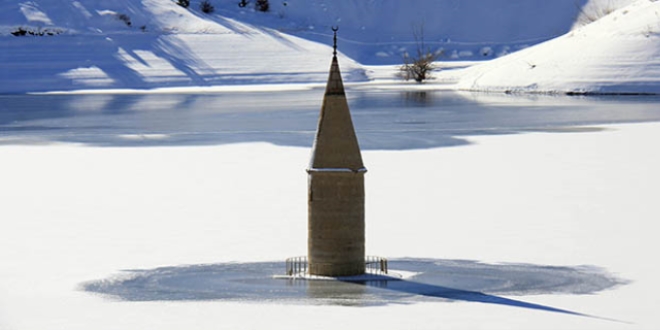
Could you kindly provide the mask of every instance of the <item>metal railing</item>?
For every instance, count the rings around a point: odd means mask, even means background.
[[[301,256],[303,257],[294,257],[286,259],[286,275],[291,276],[299,274],[308,274],[308,264],[307,257]]]
[[[388,274],[388,261],[386,258],[374,256],[367,256],[365,262],[366,269],[366,273],[373,274],[380,274],[378,275]]]
[[[369,274],[373,274],[382,275],[388,274],[388,261],[386,258],[374,256],[367,256],[365,259],[365,273]],[[299,257],[294,257],[286,259],[286,275],[291,276],[302,274],[303,275],[308,275],[308,266],[309,268],[307,257],[303,256]]]

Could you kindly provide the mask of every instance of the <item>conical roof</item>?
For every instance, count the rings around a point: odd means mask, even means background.
[[[310,165],[310,170],[350,170],[355,172],[364,171],[364,167],[358,143],[345,94],[337,57],[333,56],[331,67],[319,119]]]

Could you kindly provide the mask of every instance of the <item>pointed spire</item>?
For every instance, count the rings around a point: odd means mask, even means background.
[[[332,60],[329,76],[326,87],[325,95],[345,95],[342,78],[341,75],[337,58],[335,55]]]
[[[334,32],[333,43],[333,57],[325,95],[345,95],[344,89],[337,58],[337,35],[338,27],[332,27],[332,31]]]
[[[310,165],[310,171],[319,170],[349,170],[355,172],[365,171],[356,135],[354,129],[344,89],[336,53],[336,33],[339,28],[333,28],[335,35],[334,52],[317,130]]]
[[[338,26],[334,27],[332,27],[332,30],[334,34],[333,39],[333,54],[335,58],[337,54],[337,36]]]

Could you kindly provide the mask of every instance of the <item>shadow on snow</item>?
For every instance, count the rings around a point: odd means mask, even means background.
[[[376,306],[392,304],[406,304],[437,301],[456,302],[474,302],[522,308],[581,316],[591,316],[577,312],[503,297],[548,294],[592,294],[629,283],[628,281],[617,278],[601,268],[590,266],[561,267],[526,264],[489,264],[466,260],[424,259],[407,258],[390,260],[390,268],[415,273],[412,277],[400,280],[352,282],[336,280],[281,279],[273,277],[284,273],[284,262],[232,263],[167,267],[144,270],[129,270],[107,279],[87,282],[81,285],[81,290],[129,301],[185,301],[216,300],[282,304],[286,303],[353,306]]]

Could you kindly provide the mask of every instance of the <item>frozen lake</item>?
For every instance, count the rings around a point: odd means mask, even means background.
[[[322,98],[322,88],[302,91],[221,93],[215,94],[105,94],[83,95],[0,95],[0,143],[15,144],[53,142],[74,142],[97,146],[146,146],[213,145],[243,142],[269,142],[277,145],[310,147],[312,142]],[[586,131],[597,130],[596,125],[603,124],[660,121],[660,97],[589,97],[498,95],[467,93],[411,91],[365,91],[358,87],[347,90],[349,102],[362,150],[401,150],[463,145],[467,143],[461,136],[474,135],[507,134],[521,132]]]
[[[356,84],[347,91],[368,172],[366,187],[367,253],[390,259],[390,269],[415,275],[387,283],[303,282],[272,278],[285,272],[284,259],[305,254],[307,233],[307,164],[323,92],[319,89],[286,92],[194,94],[0,95],[0,198],[3,202],[0,258],[4,263],[0,276],[0,329],[21,329],[254,328],[299,328],[376,327],[380,329],[491,328],[524,329],[646,329],[658,327],[657,315],[660,268],[653,262],[658,247],[657,232],[660,149],[653,147],[660,131],[660,99],[652,97],[565,97],[492,95],[437,92],[366,91]],[[318,318],[334,321],[318,324]]]
[[[224,301],[284,304],[359,306],[381,306],[421,302],[455,301],[474,302],[580,315],[580,313],[542,305],[527,303],[517,297],[530,295],[549,294],[583,295],[596,294],[605,290],[628,284],[628,281],[614,277],[605,270],[594,267],[557,267],[528,264],[488,264],[464,260],[407,259],[391,259],[389,263],[394,270],[388,276],[373,276],[369,279],[335,280],[322,279],[308,280],[276,277],[283,274],[282,262],[236,263],[197,265],[126,271],[123,276],[84,283],[80,288],[88,292],[102,294],[127,301]],[[402,270],[411,274],[410,278],[399,278],[396,273]]]

